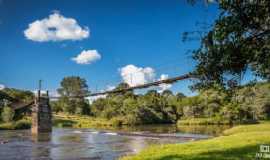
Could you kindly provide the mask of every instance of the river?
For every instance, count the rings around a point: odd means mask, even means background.
[[[228,128],[228,126],[183,126],[178,128],[174,125],[149,125],[145,126],[141,126],[124,128],[102,129],[85,129],[63,128],[53,128],[53,132],[50,134],[44,134],[32,137],[30,130],[0,131],[0,141],[3,141],[0,145],[0,159],[3,160],[45,160],[52,159],[69,160],[78,159],[85,160],[83,159],[98,160],[96,159],[109,160],[116,159],[121,156],[137,153],[146,147],[153,144],[181,143],[208,138],[215,136],[222,132],[223,130]]]

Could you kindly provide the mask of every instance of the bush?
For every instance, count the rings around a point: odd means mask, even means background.
[[[4,106],[1,116],[2,116],[2,120],[7,123],[7,122],[11,122],[13,120],[15,112],[14,114],[14,112],[11,108],[6,106],[5,108]]]
[[[31,127],[31,122],[28,120],[22,119],[24,120],[20,120],[16,122],[11,122],[0,124],[0,130],[7,130],[22,129],[30,129]]]
[[[72,126],[76,123],[74,121],[66,119],[55,119],[54,118],[53,123],[54,126],[62,128],[63,127],[74,127]]]
[[[20,120],[16,122],[15,121],[15,125],[14,128],[17,129],[30,129],[31,127],[31,122],[27,120]]]
[[[10,122],[11,123],[6,123],[0,124],[0,130],[13,130],[14,128],[14,124]]]
[[[123,125],[135,125],[142,124],[141,120],[137,117],[135,116],[137,115],[129,115],[125,116],[125,117],[123,121]]]
[[[122,126],[123,124],[123,119],[118,117],[114,117],[116,118],[112,118],[111,121],[112,126]]]

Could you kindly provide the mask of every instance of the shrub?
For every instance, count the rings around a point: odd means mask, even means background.
[[[55,119],[54,118],[53,123],[54,126],[62,128],[63,127],[74,127],[72,126],[76,123],[72,120],[64,119]]]
[[[1,116],[2,116],[2,120],[7,123],[7,122],[11,122],[13,120],[14,116],[14,112],[11,108],[6,106],[5,108],[4,106]]]
[[[9,122],[10,123],[6,123],[0,124],[0,130],[13,130],[14,128],[14,127],[13,123]]]
[[[20,120],[16,122],[15,121],[15,125],[14,128],[17,129],[27,129],[31,128],[31,122],[27,120]]]
[[[140,119],[137,117],[135,116],[137,115],[129,115],[125,116],[125,118],[123,120],[123,125],[137,125],[142,123]]]
[[[112,126],[119,126],[123,125],[123,119],[118,117],[114,117],[116,118],[112,118],[111,121]]]

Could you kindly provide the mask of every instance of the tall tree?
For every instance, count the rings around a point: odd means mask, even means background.
[[[201,81],[194,87],[206,87],[216,83],[226,85],[235,84],[236,80],[244,74],[248,69],[252,70],[254,74],[270,81],[270,13],[270,0],[237,0],[233,1],[229,0],[220,0],[215,2],[218,3],[220,11],[219,17],[215,22],[212,29],[206,34],[202,40],[200,48],[194,52],[193,57],[199,63],[197,64],[195,74],[197,74]]]
[[[67,96],[67,97],[71,96],[78,97],[86,95],[88,92],[88,85],[86,84],[86,80],[80,77],[76,76],[71,76],[69,77],[65,77],[61,82],[61,88],[58,89],[58,93],[62,96]]]
[[[61,96],[61,97],[56,105],[57,106],[62,106],[64,112],[80,114],[89,114],[89,106],[85,99],[84,98],[87,93],[89,93],[88,89],[88,85],[86,84],[86,80],[82,78],[75,76],[71,76],[69,77],[65,77],[61,82],[61,86],[58,90],[58,92]]]

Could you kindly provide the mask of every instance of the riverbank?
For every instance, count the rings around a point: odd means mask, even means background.
[[[222,136],[207,140],[203,140],[199,141],[182,144],[175,144],[157,145],[149,147],[138,154],[133,156],[122,157],[121,160],[145,160],[149,159],[154,160],[180,159],[187,160],[196,160],[200,159],[215,160],[217,159],[222,160],[232,159],[236,160],[249,159],[255,159],[256,153],[260,151],[259,148],[261,144],[270,144],[270,137],[269,139],[270,131],[270,122],[264,122],[260,124],[246,125],[240,125],[224,131]]]
[[[228,125],[232,124],[230,122],[226,120],[222,120],[215,118],[191,118],[187,119],[182,119],[177,121],[177,125],[181,126],[182,125]]]
[[[53,126],[58,127],[63,127],[82,128],[88,128],[99,127],[103,127],[118,126],[118,122],[115,121],[117,120],[109,120],[101,118],[97,118],[89,116],[79,115],[72,115],[60,113],[58,114],[53,114]]]
[[[60,127],[81,128],[102,128],[129,127],[136,126],[138,125],[123,123],[125,122],[124,118],[113,118],[109,120],[104,118],[98,118],[90,116],[84,115],[78,115],[62,113],[59,113],[55,114],[54,112],[53,117],[53,126],[56,127]],[[176,124],[170,124],[172,125],[176,125],[179,127],[184,128],[185,126],[189,127],[190,126],[201,126],[216,125],[220,125],[224,126],[227,125],[231,125],[233,124],[228,121],[223,120],[223,121],[213,118],[191,118],[189,119],[184,119],[178,120]],[[17,121],[6,123],[0,123],[0,130],[4,130],[25,129],[29,129],[31,126],[31,117],[25,117],[22,119]],[[257,122],[253,122],[251,123],[255,123]],[[236,123],[234,124],[238,124],[240,123]],[[154,125],[156,124],[151,124]]]
[[[22,119],[17,121],[5,123],[0,123],[0,130],[10,130],[25,129],[30,129],[31,127],[31,119],[29,118],[24,118],[26,119]]]
[[[99,128],[106,127],[114,127],[119,126],[119,124],[118,119],[110,120],[100,118],[96,118],[88,116],[80,115],[72,115],[60,113],[61,114],[53,114],[53,126],[63,128],[61,127],[81,128],[90,128],[101,127]],[[23,129],[27,129],[31,128],[31,117],[26,117],[20,120],[6,123],[0,123],[0,130],[10,130]]]
[[[259,122],[257,120],[253,120],[237,121],[230,121],[225,119],[215,118],[189,118],[187,119],[182,119],[177,121],[177,125],[179,126],[186,125],[231,125],[248,124],[255,124]]]

